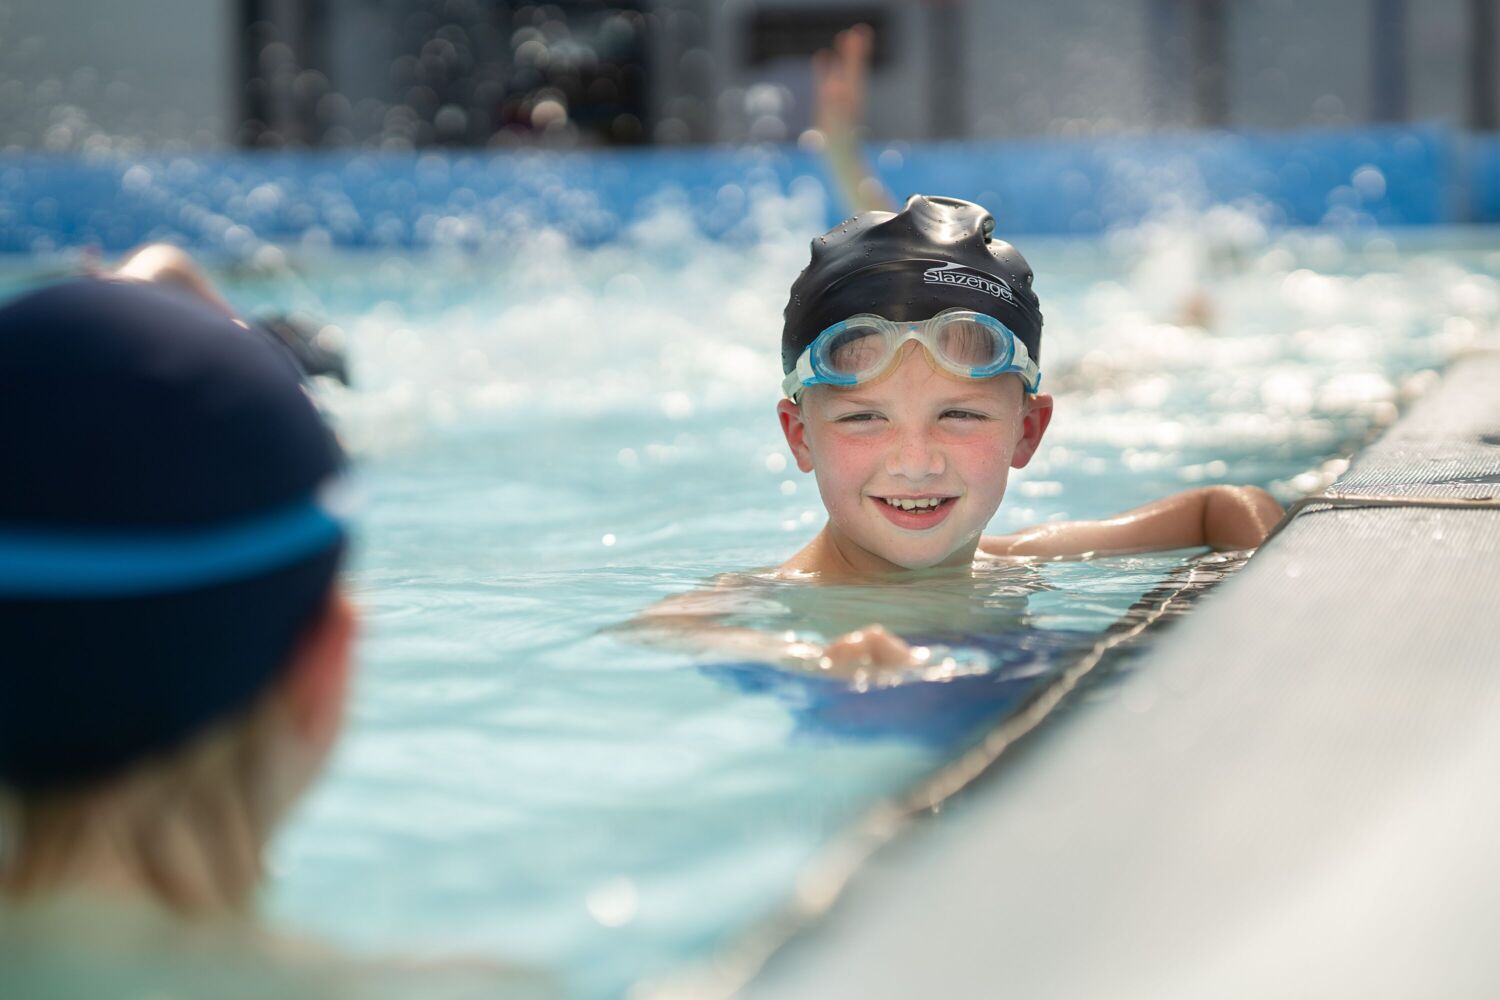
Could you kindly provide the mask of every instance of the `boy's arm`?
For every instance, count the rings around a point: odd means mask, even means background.
[[[117,277],[175,287],[208,303],[232,317],[238,316],[235,310],[223,297],[189,255],[178,247],[160,243],[147,245],[131,252],[112,273]]]
[[[635,619],[616,627],[614,631],[632,634],[651,642],[692,651],[726,654],[773,663],[791,669],[848,677],[862,670],[900,668],[923,665],[931,655],[927,647],[913,647],[880,625],[871,625],[824,644],[796,638],[792,633],[774,633],[747,627],[726,625],[715,619],[726,611],[724,592],[709,590],[677,595],[643,610]]]
[[[813,58],[815,127],[823,134],[825,162],[845,203],[854,215],[873,210],[896,211],[891,198],[866,162],[861,148],[860,137],[866,101],[866,87],[874,37],[870,26],[861,24],[839,33],[830,49],[820,50]]]
[[[1046,523],[1010,535],[982,537],[979,549],[989,555],[1004,556],[1058,557],[1113,554],[1206,546],[1221,550],[1251,548],[1259,544],[1284,513],[1279,503],[1262,489],[1252,487],[1215,486],[1184,491],[1104,520]]]

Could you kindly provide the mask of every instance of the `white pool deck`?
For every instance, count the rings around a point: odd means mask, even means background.
[[[866,851],[835,853],[800,906],[677,986],[695,996],[732,992],[755,998],[1150,997],[1470,997],[1500,995],[1500,700],[1500,509],[1309,508],[1106,689],[1074,692],[1072,708],[1009,748],[979,780],[947,803],[938,821],[916,820],[858,869],[831,905],[818,897],[819,878],[835,887]],[[1333,492],[1401,497],[1500,497],[1500,355],[1477,355],[1454,364],[1439,387],[1358,458]]]

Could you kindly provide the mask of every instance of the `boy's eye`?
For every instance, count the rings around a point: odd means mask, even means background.
[[[867,422],[879,419],[879,415],[872,412],[857,412],[838,417],[836,422],[843,423]]]
[[[945,411],[942,415],[945,418],[969,419],[978,420],[987,419],[985,415],[974,411],[953,409]]]

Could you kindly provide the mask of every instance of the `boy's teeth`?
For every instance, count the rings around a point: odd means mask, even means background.
[[[887,503],[904,510],[926,509],[939,506],[943,502],[940,498],[920,499],[911,499],[885,498]]]

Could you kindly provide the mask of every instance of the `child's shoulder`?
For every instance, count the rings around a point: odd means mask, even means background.
[[[787,581],[806,582],[816,579],[836,576],[845,568],[845,564],[828,541],[825,532],[820,531],[814,538],[787,560],[770,571],[769,576],[774,579]]]

